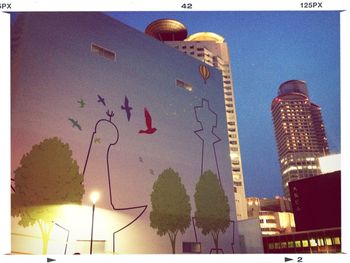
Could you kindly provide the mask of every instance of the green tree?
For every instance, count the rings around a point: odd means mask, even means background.
[[[224,233],[229,226],[230,222],[230,208],[228,203],[228,199],[224,192],[216,175],[212,171],[208,170],[203,173],[200,178],[196,186],[196,191],[194,196],[195,200],[196,209],[195,216],[196,222],[196,226],[201,229],[204,235],[211,234],[215,245],[216,252],[218,253],[219,243],[219,234],[220,232]]]
[[[153,191],[151,195],[152,210],[150,214],[150,224],[152,228],[157,229],[157,234],[161,236],[168,234],[172,248],[172,253],[175,254],[176,237],[179,231],[183,234],[190,225],[191,217],[191,210],[190,199],[186,192],[184,185],[181,183],[181,179],[178,174],[172,169],[170,168],[163,171],[158,177],[153,186]]]
[[[25,154],[20,161],[20,165],[14,172],[15,188],[15,192],[12,196],[12,216],[16,217],[20,217],[19,225],[26,227],[38,224],[40,229],[43,243],[42,253],[47,255],[48,244],[53,226],[53,221],[59,216],[61,205],[69,203],[80,203],[85,190],[83,184],[83,175],[79,173],[79,168],[76,161],[72,159],[72,152],[67,144],[62,143],[56,136],[55,138],[46,139],[40,143],[33,146],[30,152]]]

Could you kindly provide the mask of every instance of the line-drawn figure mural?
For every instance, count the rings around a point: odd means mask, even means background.
[[[201,168],[201,174],[203,174],[203,171],[209,170],[216,171],[220,184],[221,184],[220,172],[219,169],[215,147],[215,144],[222,140],[214,133],[214,130],[217,126],[217,114],[210,108],[209,101],[203,98],[200,106],[195,106],[194,108],[196,120],[200,125],[202,129],[195,130],[194,133],[201,139],[202,143],[202,152],[201,157],[202,155]]]
[[[118,203],[118,198],[113,196],[113,195],[118,193],[118,189],[112,189],[112,178],[117,176],[116,172],[110,170],[110,153],[112,149],[117,150],[116,146],[119,140],[119,132],[117,126],[112,120],[114,112],[109,110],[105,113],[110,119],[101,119],[97,121],[92,135],[87,154],[83,171],[84,179],[87,185],[93,185],[96,190],[104,195],[104,202],[98,206],[107,209],[112,209],[117,212],[120,211],[134,211],[134,216],[127,223],[116,226],[107,226],[111,229],[116,229],[113,233],[109,231],[110,235],[113,235],[113,252],[116,251],[115,241],[117,237],[116,234],[125,229],[139,219],[145,211],[147,207],[147,205],[124,206]],[[104,163],[105,170],[91,168],[90,172],[88,172],[89,164],[89,160],[94,157],[94,164],[98,159],[98,163]],[[98,137],[102,143],[99,143],[101,147],[94,151],[93,148],[94,147],[93,143]],[[95,180],[93,173],[99,173],[98,180]],[[122,183],[125,178],[116,179],[120,182],[120,187],[122,187]],[[84,197],[85,202],[88,203],[88,197],[86,194]],[[94,182],[90,183],[92,179]]]

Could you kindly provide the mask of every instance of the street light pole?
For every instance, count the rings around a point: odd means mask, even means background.
[[[92,253],[93,241],[93,237],[94,221],[95,205],[99,198],[99,193],[97,192],[92,192],[90,196],[90,198],[93,204],[92,209],[92,220],[91,231],[90,248],[90,256]]]
[[[93,240],[93,236],[94,220],[95,204],[94,205],[93,203],[92,210],[92,220],[91,233],[90,248],[90,256],[92,253]]]

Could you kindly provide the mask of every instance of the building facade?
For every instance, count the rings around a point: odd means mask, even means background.
[[[295,231],[295,225],[294,216],[292,212],[291,202],[286,198],[277,196],[274,198],[266,198],[248,197],[247,202],[248,218],[257,218],[259,219],[262,236],[267,236],[278,235],[287,233],[291,233]]]
[[[232,74],[229,51],[226,43],[224,37],[212,32],[200,32],[188,36],[186,27],[178,21],[170,19],[161,19],[153,22],[146,28],[145,33],[157,39],[187,55],[201,61],[206,64],[218,69],[222,74],[224,101],[226,112],[228,136],[231,164],[231,170],[233,181],[234,196],[236,205],[237,220],[248,219],[247,215],[245,194],[244,181],[238,131],[234,92]]]
[[[170,168],[177,172],[190,200],[192,217],[196,209],[194,198],[197,183],[204,169],[210,169],[216,174],[229,201],[230,213],[230,224],[224,233],[220,233],[219,246],[224,253],[240,252],[239,231],[235,223],[236,211],[233,194],[229,146],[227,131],[226,113],[221,71],[207,65],[206,69],[210,74],[204,83],[200,69],[204,63],[193,58],[182,54],[158,41],[106,15],[99,13],[27,13],[18,15],[12,30],[12,59],[11,63],[12,91],[12,172],[19,168],[22,156],[30,152],[33,146],[48,138],[57,137],[63,142],[68,144],[84,178],[85,193],[82,199],[82,205],[61,204],[62,216],[55,219],[47,253],[60,254],[65,251],[66,233],[59,225],[70,231],[67,254],[80,253],[89,253],[92,204],[89,197],[91,192],[97,191],[101,194],[94,213],[93,253],[122,254],[149,253],[173,253],[168,235],[159,235],[150,222],[152,207],[151,195],[154,184],[161,173]],[[41,254],[41,239],[38,225],[24,227],[19,224],[20,217],[12,217],[12,253]],[[176,253],[183,253],[183,244],[200,243],[200,253],[209,253],[214,246],[212,238],[193,226],[191,222],[183,233],[178,233],[175,247]],[[17,181],[13,185],[15,194],[18,186]],[[250,249],[247,242],[245,251],[249,253]]]
[[[272,100],[271,108],[276,139],[284,194],[288,197],[290,196],[288,186],[288,182],[320,174],[320,169],[318,159],[321,156],[327,155],[329,151],[327,139],[321,113],[321,108],[310,100],[308,93],[307,86],[304,81],[296,80],[291,80],[281,84],[278,91],[278,96]]]

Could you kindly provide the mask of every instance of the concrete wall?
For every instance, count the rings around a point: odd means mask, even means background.
[[[18,17],[18,22],[13,31],[12,86],[12,171],[16,169],[22,156],[31,150],[32,145],[39,143],[44,139],[56,136],[69,145],[82,173],[90,145],[91,149],[84,176],[85,194],[82,206],[63,205],[64,214],[56,222],[71,230],[68,253],[79,252],[74,244],[76,240],[90,240],[91,214],[91,203],[88,197],[93,190],[100,190],[101,196],[95,214],[94,239],[105,240],[105,253],[112,253],[112,233],[134,220],[140,214],[141,208],[123,212],[112,211],[111,202],[117,207],[148,206],[144,214],[133,224],[118,234],[116,241],[118,253],[172,253],[168,236],[159,237],[150,226],[149,216],[151,209],[150,195],[154,181],[163,170],[170,167],[178,172],[191,200],[193,216],[195,211],[194,198],[195,186],[200,176],[202,164],[202,142],[194,132],[202,127],[196,119],[194,108],[202,105],[203,99],[209,101],[210,109],[217,114],[217,126],[211,131],[222,140],[215,144],[217,163],[210,159],[205,166],[220,174],[223,187],[230,203],[230,219],[236,219],[233,198],[224,99],[220,72],[209,66],[210,76],[205,85],[198,69],[200,62],[173,49],[104,15],[95,13],[26,13]],[[41,237],[36,226],[25,229],[17,225],[17,219],[12,219],[12,249],[28,253],[39,253],[40,249],[28,246],[24,239],[18,240],[17,235],[23,233]],[[157,131],[151,135],[138,134],[138,130],[145,129],[144,107],[150,112]],[[92,42],[116,53],[116,60],[112,61],[91,52]],[[232,232],[231,225],[220,238],[220,245],[226,254],[231,252]],[[182,252],[182,241],[194,241],[194,233],[191,225],[184,234],[178,237],[176,248],[177,252]],[[211,236],[204,236],[198,231],[198,238],[202,243],[203,253],[208,253],[213,246]],[[133,109],[130,122],[121,108],[127,95]],[[175,85],[177,78],[193,85],[192,91],[188,91]],[[95,126],[100,119],[107,119],[106,110],[116,113],[110,122],[104,121]],[[81,131],[73,127],[68,118],[75,118],[82,127]],[[109,200],[108,167],[110,172],[112,196]],[[49,248],[49,253],[62,253],[64,246],[62,242],[62,249]],[[97,101],[98,94],[106,99],[106,107]],[[58,228],[52,238],[61,234],[60,241],[65,236]],[[85,107],[81,109],[78,102],[82,98],[86,103]],[[91,143],[97,138],[101,138],[101,143]],[[119,135],[117,144],[110,146],[117,140],[116,127]],[[215,116],[207,111],[209,117],[204,121]],[[108,155],[109,167],[105,164]]]

